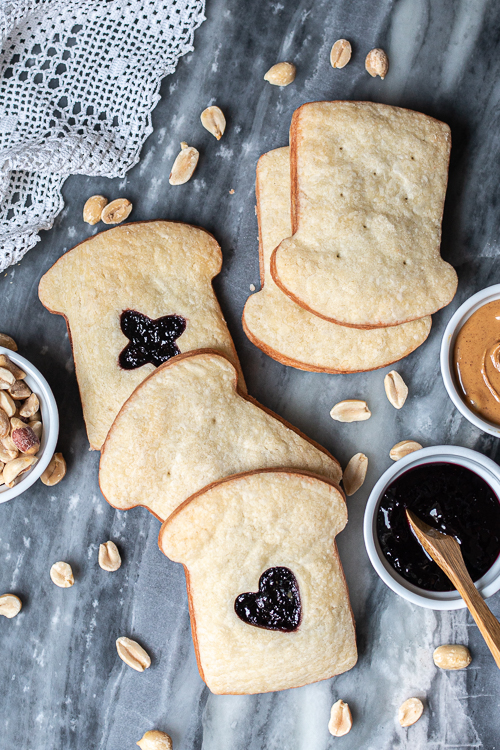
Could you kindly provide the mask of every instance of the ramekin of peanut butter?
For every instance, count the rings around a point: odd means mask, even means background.
[[[449,322],[442,340],[441,353],[441,370],[445,386],[451,399],[460,412],[474,425],[487,433],[500,437],[500,283],[483,290],[472,296],[458,309]]]

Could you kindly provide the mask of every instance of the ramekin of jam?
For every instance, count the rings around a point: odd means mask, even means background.
[[[457,409],[474,425],[483,431],[500,438],[500,283],[482,290],[464,302],[448,323],[441,343],[441,371],[446,390]]]
[[[500,467],[490,459],[475,451],[457,446],[434,446],[410,454],[393,465],[383,474],[370,494],[364,516],[364,539],[369,558],[381,579],[396,593],[415,604],[437,610],[465,608],[463,600],[437,565],[428,556],[413,535],[406,518],[406,508],[412,510],[424,521],[435,528],[455,537],[460,544],[465,563],[481,595],[485,598],[500,590]]]

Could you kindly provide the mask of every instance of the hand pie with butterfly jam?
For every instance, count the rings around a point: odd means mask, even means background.
[[[241,389],[245,386],[232,340],[212,287],[212,278],[221,271],[222,251],[213,236],[201,228],[173,222],[154,221],[123,225],[101,233],[81,243],[61,257],[40,280],[39,297],[46,308],[65,317],[71,342],[90,447],[99,451],[120,408],[139,384],[161,364],[181,353],[208,347],[225,355],[238,369]]]
[[[247,472],[215,482],[191,497],[164,522],[159,537],[159,548],[170,558],[185,567],[193,639],[200,674],[212,692],[218,694],[241,694],[260,693],[296,687],[331,677],[351,669],[357,660],[354,623],[346,584],[334,537],[347,525],[347,510],[343,494],[336,484],[307,472],[282,469]]]

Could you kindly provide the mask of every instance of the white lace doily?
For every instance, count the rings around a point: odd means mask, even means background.
[[[121,176],[138,161],[140,149],[152,130],[150,113],[159,101],[160,78],[174,71],[179,57],[192,50],[194,30],[204,21],[205,0],[0,0],[0,271],[19,260],[39,239],[38,230],[50,228],[63,205],[60,187],[69,174]]]

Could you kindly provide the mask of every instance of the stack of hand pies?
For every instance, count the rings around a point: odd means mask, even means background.
[[[258,162],[256,190],[262,290],[248,299],[243,314],[243,327],[252,342],[276,360],[303,370],[344,373],[382,368],[406,356],[426,340],[430,330],[431,314],[452,301],[458,283],[454,269],[440,257],[441,223],[446,190],[451,140],[449,126],[423,114],[373,102],[313,102],[302,106],[294,114],[290,131],[290,146],[265,153]]]
[[[291,688],[350,670],[357,658],[353,618],[335,539],[348,521],[339,464],[329,453],[247,395],[239,361],[211,284],[222,263],[220,248],[208,231],[178,223],[158,221],[123,225],[90,238],[63,256],[40,281],[40,299],[49,310],[66,316],[91,448],[101,449],[100,486],[108,502],[121,510],[144,505],[162,522],[159,540],[163,553],[185,566],[193,637],[201,676],[214,693],[255,693]],[[409,354],[428,337],[431,314],[452,300],[457,282],[455,271],[440,258],[439,246],[450,146],[449,127],[425,115],[389,106],[360,102],[322,102],[303,105],[293,116],[289,146],[264,154],[256,170],[262,289],[247,301],[242,322],[249,338],[273,358],[301,369],[330,372],[352,372],[383,367]]]
[[[177,223],[159,221],[122,225],[92,237],[65,254],[41,279],[39,294],[44,305],[67,320],[90,446],[101,450],[100,487],[109,504],[121,509],[143,505],[161,520],[160,549],[173,560],[185,564],[192,629],[200,673],[213,693],[255,693],[284,689],[331,677],[353,667],[357,657],[353,619],[335,538],[348,521],[345,500],[338,484],[341,478],[340,464],[325,450],[247,395],[237,355],[210,282],[221,268],[221,250],[212,236],[202,229]]]

